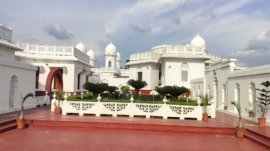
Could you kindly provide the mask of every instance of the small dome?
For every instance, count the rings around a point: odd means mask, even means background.
[[[117,55],[116,60],[119,60],[117,61],[121,60],[121,55],[117,50]]]
[[[95,54],[93,50],[89,50],[88,49],[87,54],[90,58],[91,59],[95,60],[96,58]]]
[[[191,44],[192,46],[204,48],[206,47],[206,43],[204,39],[198,34],[192,39]]]
[[[74,47],[76,48],[82,52],[85,53],[86,51],[86,46],[82,43],[81,42]]]
[[[112,43],[111,43],[107,45],[105,49],[105,55],[116,55],[117,50],[116,52],[116,46]]]

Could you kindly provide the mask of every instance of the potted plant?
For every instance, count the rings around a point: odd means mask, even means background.
[[[232,104],[236,107],[238,115],[238,119],[236,127],[236,137],[241,138],[243,138],[245,133],[245,129],[242,123],[241,108],[240,103],[235,101],[232,101],[231,104]]]
[[[249,110],[248,113],[249,113],[249,117],[254,117],[255,116],[253,110]]]
[[[248,113],[249,117],[254,117],[253,107],[251,103],[249,102],[248,108],[245,109],[249,112]]]
[[[201,105],[203,108],[203,119],[204,121],[208,121],[208,117],[207,108],[208,105],[211,105],[211,102],[210,102],[213,97],[208,95],[208,94],[200,96],[199,96],[201,100]]]
[[[226,103],[223,102],[223,109],[226,111],[228,108],[228,106],[224,104]]]
[[[63,96],[63,92],[59,91],[57,91],[56,94],[56,98],[55,98],[57,102],[54,103],[55,109],[54,107],[54,112],[57,114],[61,114],[62,113],[62,109],[60,105],[60,101],[64,100]]]
[[[262,82],[261,85],[265,88],[259,89],[255,89],[259,91],[259,97],[256,98],[258,99],[257,102],[258,110],[260,114],[260,118],[258,118],[258,122],[259,126],[265,126],[266,124],[266,116],[268,112],[269,108],[270,109],[269,105],[270,107],[270,81],[264,81],[266,82]]]
[[[25,128],[26,123],[25,125],[24,112],[23,114],[24,108],[24,103],[27,99],[29,97],[33,97],[33,93],[29,93],[27,94],[22,98],[21,105],[21,111],[19,119],[15,120],[17,121],[17,127],[18,129],[22,129]]]

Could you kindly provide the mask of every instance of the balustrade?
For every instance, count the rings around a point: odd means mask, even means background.
[[[62,112],[63,116],[69,113],[75,113],[81,115],[90,114],[98,116],[103,115],[111,115],[115,117],[121,115],[130,116],[128,117],[141,116],[145,116],[146,118],[150,118],[151,116],[160,117],[165,118],[163,119],[172,118],[180,118],[178,119],[193,118],[199,120],[203,119],[202,118],[202,110],[201,106],[176,105],[172,105],[164,103],[165,104],[153,104],[139,103],[135,103],[131,102],[131,103],[109,102],[102,102],[98,101],[98,102],[75,101],[70,101],[64,100],[66,101],[61,101]],[[51,101],[53,105],[55,101],[56,102],[55,98]],[[51,111],[55,110],[54,109],[54,106],[52,105]]]

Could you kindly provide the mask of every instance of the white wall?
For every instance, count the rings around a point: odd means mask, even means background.
[[[0,103],[0,113],[2,113],[14,111],[19,110],[21,106],[21,95],[23,96],[28,93],[35,93],[35,73],[36,68],[27,64],[15,61],[16,60],[4,60],[0,59],[0,77],[1,89],[0,94],[1,98]],[[9,106],[10,96],[11,80],[12,76],[15,76],[17,80],[16,84],[14,87],[14,108],[10,108]],[[33,101],[26,101],[25,104],[25,108],[31,108],[35,107],[35,102]]]
[[[0,58],[5,59],[14,60],[14,52],[15,50],[11,48],[7,47],[4,46],[0,44],[0,51],[1,49],[0,54]]]
[[[166,85],[171,85],[184,86],[188,88],[190,88],[190,81],[193,79],[199,78],[204,76],[204,68],[205,70],[204,60],[200,59],[181,59],[171,58],[167,58],[162,61],[163,65],[162,66],[163,70],[162,68],[163,73],[162,74],[164,83],[161,84]],[[186,62],[187,63],[189,67],[188,72],[188,79],[186,82],[182,81],[181,76],[181,65]]]
[[[205,81],[203,82],[202,78],[191,81],[191,85],[192,95],[197,95],[198,91],[198,87],[202,87],[202,82],[204,89],[200,89],[200,93],[203,94],[207,93],[213,96],[213,100],[217,109],[223,110],[224,105],[228,106],[228,112],[236,114],[236,108],[230,103],[233,101],[239,101],[242,109],[242,113],[244,117],[256,121],[259,116],[257,110],[257,106],[255,101],[257,100],[256,96],[258,96],[260,92],[256,91],[255,96],[252,96],[250,87],[251,83],[255,84],[255,88],[262,88],[261,83],[267,80],[270,80],[270,65],[244,69],[241,69],[235,65],[235,59],[228,60],[224,60],[218,63],[212,64],[209,68],[205,73]],[[251,118],[248,117],[248,111],[250,108],[249,102],[252,102],[253,106],[253,110],[257,117]],[[236,84],[240,85],[239,86],[239,100],[236,100],[237,92],[235,89]],[[267,121],[270,125],[270,114],[267,114]]]
[[[138,72],[142,72],[142,80],[147,82],[148,85],[142,89],[154,89],[157,85],[158,87],[159,81],[159,64],[155,63],[144,63],[142,64],[134,65],[130,65],[129,72],[129,79],[132,79],[137,80],[138,78]]]

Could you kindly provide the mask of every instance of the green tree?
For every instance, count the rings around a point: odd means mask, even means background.
[[[110,98],[112,98],[112,94],[116,92],[115,91],[119,88],[115,86],[108,86],[108,90]]]
[[[169,89],[169,92],[168,92],[172,97],[173,99],[178,100],[178,96],[182,95],[183,94],[188,91],[188,89],[182,86],[182,87],[175,86],[171,86]]]
[[[98,94],[108,90],[108,86],[109,87],[107,83],[96,83],[86,82],[83,86],[84,89],[88,90],[88,91],[93,93],[94,97],[97,98]]]
[[[147,83],[145,81],[137,80],[130,79],[127,83],[129,85],[134,88],[136,92],[140,92],[138,91],[147,85]]]
[[[144,81],[131,79],[126,83],[135,89],[135,95],[134,99],[137,99],[139,92],[139,90],[146,86],[148,84]]]
[[[258,101],[258,105],[257,105],[262,118],[265,118],[265,115],[267,115],[268,111],[270,108],[270,82],[268,81],[264,81],[266,82],[262,82],[261,85],[265,88],[259,89],[255,89],[259,91],[259,97],[256,98],[258,98],[257,103]]]

